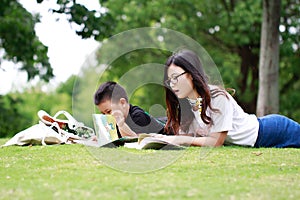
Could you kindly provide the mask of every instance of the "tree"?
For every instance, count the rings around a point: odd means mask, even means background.
[[[96,15],[97,11],[89,11],[73,0],[68,0],[60,2],[61,7],[53,12],[69,15],[69,21],[76,23],[83,28],[77,32],[84,38],[89,37],[95,37],[96,40],[107,38],[115,34],[134,28],[153,26],[167,28],[181,32],[193,38],[201,44],[205,48],[211,51],[215,60],[221,71],[238,71],[237,65],[240,65],[240,72],[234,73],[239,76],[232,78],[232,73],[224,72],[229,75],[224,77],[225,84],[239,81],[233,85],[239,91],[237,96],[245,109],[251,112],[255,112],[256,92],[258,72],[257,67],[258,60],[259,36],[261,16],[259,1],[251,2],[242,2],[236,3],[235,1],[225,2],[226,1],[212,3],[206,0],[194,0],[186,1],[182,0],[142,1],[131,0],[113,1],[109,0],[101,1],[101,6],[107,10],[104,14]],[[228,58],[232,59],[233,63],[225,62]],[[255,92],[248,93],[249,90]]]
[[[83,38],[94,37],[100,41],[113,35],[134,28],[153,26],[167,28],[181,32],[193,38],[201,44],[209,53],[217,64],[222,75],[225,86],[236,88],[236,99],[247,112],[255,113],[258,90],[258,72],[260,45],[260,40],[262,17],[262,4],[260,0],[232,1],[222,1],[194,0],[164,0],[158,1],[136,0],[105,0],[101,1],[101,6],[106,12],[100,14],[96,11],[92,11],[82,12],[85,10],[82,5],[77,4],[75,0],[57,1],[61,5],[58,10],[54,11],[63,14],[68,14],[70,22],[74,22],[83,27],[79,32]],[[300,82],[298,76],[299,56],[300,50],[299,35],[299,13],[300,5],[299,0],[282,0],[282,8],[281,10],[280,25],[286,29],[280,31],[280,92],[282,101],[280,111],[281,112],[290,116],[300,116],[300,109],[294,109],[300,106],[300,102],[296,100],[300,97],[294,91],[298,89]]]
[[[279,35],[280,13],[280,8],[281,0],[263,0],[263,19],[262,23],[260,56],[259,69],[259,88],[257,110],[257,115],[261,116],[272,113],[278,113],[279,109],[279,88],[278,84],[279,70]]]
[[[54,76],[53,71],[50,65],[48,55],[47,57],[48,48],[42,44],[36,36],[34,28],[35,24],[39,22],[39,15],[34,16],[28,12],[22,6],[17,0],[1,0],[0,17],[0,50],[3,50],[4,54],[0,58],[0,65],[2,60],[6,60],[14,62],[16,64],[20,64],[19,70],[27,72],[28,80],[30,80],[37,76],[43,80],[48,81]],[[0,69],[1,71],[1,64]]]

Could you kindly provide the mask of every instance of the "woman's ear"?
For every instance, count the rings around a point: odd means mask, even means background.
[[[189,72],[187,77],[191,80],[193,80],[193,78],[191,74]]]

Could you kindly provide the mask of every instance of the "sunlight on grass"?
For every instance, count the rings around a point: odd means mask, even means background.
[[[1,169],[0,174],[0,185],[1,199],[52,199],[56,198],[63,199],[94,199],[98,198],[105,199],[183,199],[187,198],[194,199],[300,199],[300,182],[299,149],[259,149],[235,147],[224,147],[213,149],[206,149],[204,154],[203,148],[191,147],[184,151],[153,151],[127,150],[122,148],[112,149],[97,149],[98,153],[111,155],[116,154],[112,159],[120,159],[124,168],[132,163],[122,157],[121,151],[141,156],[146,155],[152,155],[144,166],[151,165],[152,158],[162,162],[169,156],[180,153],[182,155],[168,165],[156,170],[142,173],[130,173],[114,169],[102,163],[86,147],[79,145],[59,145],[55,146],[42,146],[10,147],[0,148]],[[0,144],[4,144],[5,140],[1,139]]]

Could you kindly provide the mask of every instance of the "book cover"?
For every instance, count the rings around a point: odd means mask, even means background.
[[[93,116],[94,128],[96,133],[97,139],[99,146],[102,146],[106,144],[119,139],[118,136],[117,131],[115,118],[111,115],[97,114],[93,114]]]

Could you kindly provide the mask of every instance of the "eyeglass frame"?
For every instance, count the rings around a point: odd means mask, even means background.
[[[185,70],[184,72],[180,74],[175,76],[176,77],[171,77],[171,78],[164,81],[165,84],[170,87],[170,83],[174,84],[178,83],[178,78],[183,75],[187,73]]]

